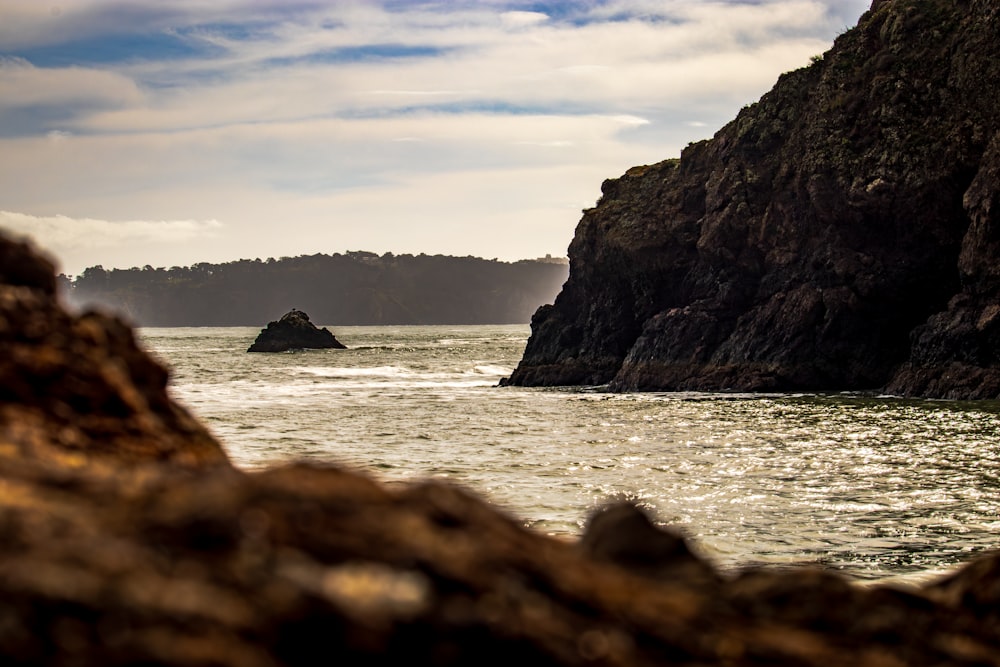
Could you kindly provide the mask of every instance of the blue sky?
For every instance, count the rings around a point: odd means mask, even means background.
[[[71,275],[87,267],[163,266],[356,250],[484,256],[509,260],[565,253],[582,210],[595,204],[602,181],[637,165],[677,156],[686,143],[708,137],[773,85],[780,73],[806,65],[868,8],[869,0],[595,0],[579,2],[449,1],[161,0],[157,2],[0,0],[0,225],[49,249]]]

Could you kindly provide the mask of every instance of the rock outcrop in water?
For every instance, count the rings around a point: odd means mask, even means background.
[[[296,464],[255,472],[235,470],[213,437],[165,394],[167,371],[138,348],[127,325],[99,314],[68,315],[57,302],[51,266],[24,245],[0,238],[0,467],[0,663],[24,665],[142,665],[270,667],[323,663],[453,665],[789,665],[863,667],[1000,664],[1000,555],[986,555],[949,577],[922,588],[859,587],[835,574],[808,568],[721,573],[690,549],[681,536],[657,528],[635,507],[616,504],[594,515],[577,544],[535,533],[462,489],[439,482],[384,486],[362,475],[328,466]]]
[[[988,0],[888,0],[875,3],[855,28],[839,36],[831,50],[808,67],[782,76],[774,88],[709,140],[689,146],[678,159],[636,168],[603,184],[599,204],[585,212],[570,247],[571,275],[555,303],[536,312],[524,358],[508,382],[517,385],[609,384],[617,390],[857,390],[882,388],[897,394],[955,398],[1000,398],[1000,114],[1000,60],[997,49],[1000,7]]]
[[[266,329],[262,330],[248,350],[248,352],[281,352],[298,349],[346,349],[327,328],[317,328],[310,320],[308,315],[301,311],[293,309],[276,321],[269,322]]]

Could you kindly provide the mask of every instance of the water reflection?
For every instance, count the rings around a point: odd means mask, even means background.
[[[572,535],[595,505],[624,493],[652,507],[663,521],[682,527],[721,566],[813,562],[867,578],[938,569],[998,546],[1000,495],[1000,408],[997,404],[918,401],[859,395],[607,394],[598,391],[495,388],[496,381],[517,363],[527,333],[525,327],[338,328],[337,336],[353,349],[332,354],[244,355],[255,329],[145,331],[147,342],[175,368],[174,393],[212,427],[241,466],[252,467],[295,458],[337,461],[366,469],[385,480],[444,476],[468,486],[545,531]]]

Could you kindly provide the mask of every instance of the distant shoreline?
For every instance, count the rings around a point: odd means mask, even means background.
[[[242,260],[221,264],[197,264],[189,267],[113,269],[93,266],[74,278],[60,277],[60,287],[68,305],[76,311],[94,307],[116,313],[138,327],[229,326],[263,326],[291,308],[305,310],[317,322],[335,322],[333,326],[398,325],[455,325],[527,323],[538,306],[552,302],[568,276],[568,260],[548,258],[507,262],[470,257],[354,253],[304,256],[277,260]]]

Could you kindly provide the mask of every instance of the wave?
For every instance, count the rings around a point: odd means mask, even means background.
[[[508,376],[513,372],[513,368],[511,367],[495,365],[476,365],[473,369],[473,373],[481,375],[502,376]]]
[[[298,367],[291,369],[298,373],[327,378],[350,377],[396,377],[414,375],[413,371],[401,366],[380,366],[376,367]]]
[[[443,372],[439,371],[429,372],[416,370],[402,366],[352,367],[298,367],[291,369],[294,373],[321,378],[364,378],[417,379],[426,381],[463,379],[469,376],[489,376],[502,377],[512,373],[513,367],[490,364],[478,364],[468,369],[457,369],[452,372]]]

